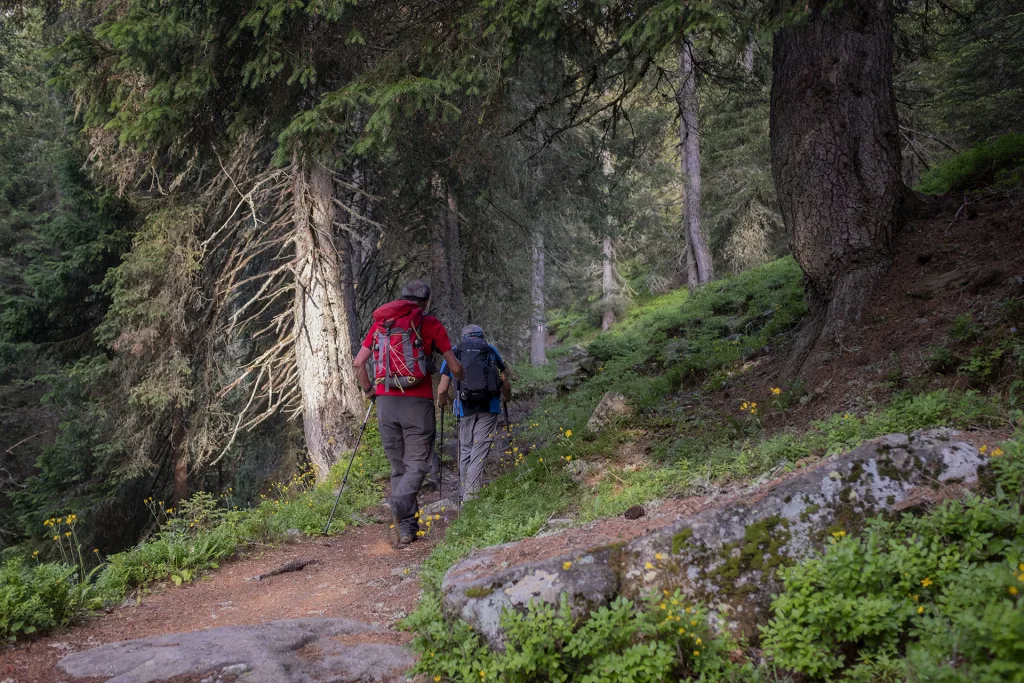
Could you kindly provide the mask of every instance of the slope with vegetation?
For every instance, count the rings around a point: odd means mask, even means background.
[[[878,319],[872,346],[829,358],[826,374],[810,373],[814,384],[774,385],[788,332],[802,311],[798,269],[783,260],[690,294],[679,291],[638,308],[613,331],[595,336],[587,347],[601,363],[596,373],[567,395],[545,397],[512,448],[508,470],[462,513],[424,566],[426,596],[408,625],[417,632],[421,671],[450,680],[668,680],[787,680],[797,673],[815,680],[1014,680],[1024,674],[1024,652],[1019,643],[1024,585],[1024,443],[1017,394],[1024,371],[1024,350],[1017,337],[1015,312],[1021,297],[1016,281],[1005,274],[1019,269],[1023,234],[1002,229],[1021,193],[1017,186],[1010,201],[999,205],[1002,189],[983,191],[973,201],[997,207],[980,220],[953,219],[963,229],[947,232],[954,205],[914,225],[900,239],[906,258],[917,261],[915,245],[933,243],[944,234],[960,268],[968,272],[997,265],[1005,275],[979,289],[960,286],[931,292],[923,302],[918,288],[934,279],[928,268],[891,272],[867,315]],[[706,606],[682,603],[679,595],[653,596],[648,604],[620,600],[579,622],[558,606],[539,604],[526,614],[506,614],[506,650],[493,652],[464,622],[446,620],[441,611],[440,582],[446,570],[473,549],[535,535],[552,517],[570,517],[578,524],[670,496],[708,496],[733,489],[770,472],[789,471],[877,436],[942,425],[960,429],[992,456],[993,476],[977,494],[898,519],[874,520],[859,537],[840,535],[824,555],[784,571],[786,590],[773,601],[774,619],[762,626],[761,655],[722,633],[708,632]],[[624,392],[636,412],[595,434],[585,427],[591,410],[608,389]],[[912,326],[921,327],[921,306],[936,323],[916,332],[911,344],[895,343]],[[666,603],[686,612],[685,628],[663,618]],[[955,242],[987,244],[972,253]],[[989,253],[1003,255],[994,265]]]

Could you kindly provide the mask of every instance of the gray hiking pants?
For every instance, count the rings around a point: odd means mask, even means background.
[[[498,430],[498,414],[487,412],[477,412],[461,418],[459,428],[460,444],[459,463],[460,483],[463,500],[471,500],[483,486],[485,464]]]
[[[433,442],[435,426],[434,401],[427,398],[400,396],[378,396],[376,400],[379,431],[383,447],[391,468],[391,493],[390,502],[395,514],[401,521],[400,529],[404,532],[416,533],[418,523],[415,514],[418,508],[417,496],[429,468],[429,459]]]

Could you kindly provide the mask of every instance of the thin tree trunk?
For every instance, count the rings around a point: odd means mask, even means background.
[[[741,60],[741,63],[745,71],[749,74],[753,72],[754,68],[755,58],[756,42],[753,30],[748,30],[744,49]]]
[[[898,125],[892,82],[894,8],[891,0],[849,0],[839,4],[815,0],[808,4],[807,16],[785,25],[775,34],[770,118],[772,169],[783,218],[789,232],[792,252],[805,272],[809,311],[783,374],[791,376],[799,372],[810,354],[819,344],[836,344],[859,319],[870,292],[892,262],[894,235],[905,190],[901,181]]]
[[[602,330],[607,331],[615,322],[614,302],[615,286],[613,267],[613,255],[612,240],[610,236],[606,235],[603,240],[602,251],[602,295],[603,299]]]
[[[607,213],[606,219],[607,229],[602,244],[602,299],[601,303],[602,317],[602,331],[607,331],[615,322],[614,300],[615,290],[615,284],[613,266],[613,248],[611,235],[613,224],[613,218],[610,203],[606,201]],[[606,178],[612,175],[613,167],[611,153],[605,149],[602,153],[603,163],[603,173]],[[605,193],[607,200],[610,191]]]
[[[363,402],[357,387],[352,364],[353,357],[343,275],[350,266],[343,255],[348,252],[335,226],[334,184],[330,172],[319,163],[307,168],[297,162],[295,166],[294,210],[296,256],[295,347],[299,383],[302,395],[303,423],[307,450],[316,470],[318,480],[323,480],[341,452],[351,447],[353,439],[353,419],[360,415]]]
[[[532,264],[531,295],[532,307],[530,340],[531,356],[531,363],[534,367],[546,365],[546,342],[547,338],[545,296],[545,254],[544,237],[542,229],[538,227],[534,229],[532,237]]]
[[[172,409],[171,419],[170,448],[174,461],[173,484],[171,500],[174,504],[189,497],[188,473],[188,453],[186,447],[186,429],[184,423],[184,412],[179,402]]]
[[[466,323],[466,314],[463,284],[463,267],[457,201],[455,196],[446,181],[439,176],[435,176],[432,184],[435,197],[439,206],[438,220],[434,222],[431,246],[431,282],[433,309],[451,334],[457,335]]]
[[[681,170],[685,186],[684,231],[688,239],[696,267],[698,284],[706,283],[714,277],[711,255],[701,225],[701,176],[699,138],[699,106],[691,39],[685,37],[679,55],[679,81],[678,104],[680,115],[680,148]]]

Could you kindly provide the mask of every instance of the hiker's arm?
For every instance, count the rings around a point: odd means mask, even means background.
[[[449,350],[442,355],[452,375],[456,380],[461,381],[465,380],[465,375],[463,366],[454,354],[452,350]]]
[[[437,404],[442,408],[447,405],[449,400],[448,391],[451,381],[447,374],[442,374],[442,376],[437,389]]]
[[[373,385],[368,375],[366,365],[372,354],[369,348],[362,346],[360,349],[353,362],[356,373],[357,380],[364,394],[369,395],[374,389]]]
[[[502,398],[506,403],[512,400],[512,390],[510,382],[506,372],[502,372],[501,377],[502,385],[500,390]]]

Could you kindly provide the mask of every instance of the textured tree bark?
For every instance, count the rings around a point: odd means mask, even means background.
[[[295,163],[294,222],[296,257],[296,294],[294,316],[294,339],[298,378],[302,395],[302,412],[306,446],[319,480],[323,480],[343,450],[350,448],[354,440],[353,421],[361,416],[363,401],[356,385],[343,274],[350,265],[342,260],[346,249],[335,225],[334,185],[330,172],[320,164]]]
[[[602,251],[602,295],[603,301],[602,324],[602,330],[607,331],[615,323],[615,314],[613,304],[613,299],[615,292],[615,284],[613,268],[613,255],[612,240],[610,236],[606,235],[603,240]]]
[[[679,75],[678,104],[680,116],[680,148],[681,170],[685,186],[683,230],[687,237],[695,264],[698,284],[706,283],[714,277],[711,255],[701,225],[701,175],[699,141],[699,103],[697,98],[696,75],[694,67],[692,41],[685,37],[679,55]]]
[[[535,367],[546,365],[546,340],[547,336],[546,325],[545,290],[545,252],[543,231],[539,227],[534,229],[532,237],[532,261],[531,298],[532,306],[530,339],[531,357],[531,365]]]
[[[433,226],[431,249],[431,282],[433,309],[452,336],[456,338],[467,321],[463,282],[463,265],[457,200],[448,183],[436,174],[431,185],[439,207],[439,215]]]
[[[793,254],[805,272],[809,310],[783,375],[798,374],[812,351],[821,344],[841,343],[844,333],[857,322],[872,288],[891,263],[894,235],[905,187],[901,183],[898,126],[892,82],[894,10],[892,0],[847,0],[842,3],[811,0],[805,19],[787,24],[775,33],[770,125],[773,175]]]

